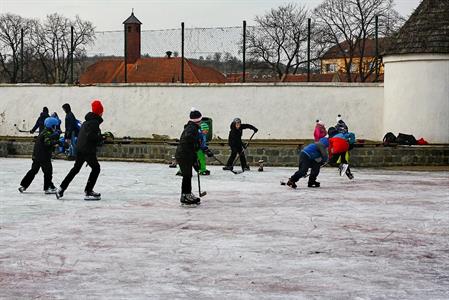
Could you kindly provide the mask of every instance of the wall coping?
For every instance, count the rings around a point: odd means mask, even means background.
[[[25,83],[10,84],[6,83],[0,83],[0,87],[14,87],[18,88],[23,87],[76,87],[82,88],[91,87],[174,87],[172,88],[186,87],[190,88],[197,87],[208,87],[231,88],[240,87],[244,88],[253,87],[345,87],[350,88],[371,87],[383,87],[384,83],[362,83],[332,82],[323,82],[325,83],[317,82],[303,82],[297,83],[275,82],[273,83],[227,83],[223,84],[215,83],[196,83],[190,84],[184,83],[103,83],[84,85],[56,84]]]
[[[412,54],[392,55],[388,55],[383,57],[383,61],[385,64],[390,63],[404,62],[419,61],[449,61],[449,54],[436,54],[424,53],[422,54]]]

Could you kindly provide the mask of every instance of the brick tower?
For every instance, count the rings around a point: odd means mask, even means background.
[[[132,14],[123,22],[124,26],[125,40],[125,55],[127,58],[126,60],[127,64],[132,64],[136,62],[140,58],[141,54],[141,34],[140,29],[142,23],[135,17],[133,11]]]

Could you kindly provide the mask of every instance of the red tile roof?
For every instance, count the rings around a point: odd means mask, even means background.
[[[344,53],[349,50],[349,42],[345,41],[338,44],[340,45],[335,45],[328,50],[320,59],[327,59],[342,58],[350,56]],[[376,53],[375,43],[375,39],[368,39],[365,39],[364,57],[374,57]],[[383,49],[385,41],[385,38],[379,38],[378,43],[379,41],[379,54]],[[360,56],[361,52],[361,48],[357,46],[354,50],[354,57]],[[361,47],[361,41],[359,45]]]
[[[152,57],[153,58],[140,58],[133,64],[128,64],[127,71],[128,83],[168,83],[181,81],[181,66],[182,58]],[[80,76],[80,84],[111,83],[119,83],[124,82],[124,64],[123,59],[110,59],[99,61],[88,67],[85,73]],[[186,83],[225,83],[226,79],[223,74],[211,68],[196,65],[186,59],[184,61],[184,78]]]

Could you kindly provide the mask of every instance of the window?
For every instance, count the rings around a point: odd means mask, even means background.
[[[356,72],[358,68],[357,69],[357,64],[352,63],[350,67],[350,72]]]
[[[327,64],[325,65],[326,71],[327,72],[333,73],[336,72],[337,67],[336,64]]]
[[[128,32],[132,32],[132,27],[131,26],[127,26],[127,30]]]

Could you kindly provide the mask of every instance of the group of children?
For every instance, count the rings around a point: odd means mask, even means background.
[[[99,127],[102,122],[103,106],[100,100],[95,100],[91,102],[92,111],[87,114],[84,122],[78,132],[77,128],[69,127],[74,124],[66,124],[66,135],[71,137],[78,136],[77,150],[75,163],[73,167],[62,182],[58,190],[52,182],[53,169],[51,162],[52,154],[56,145],[61,144],[60,137],[61,133],[60,128],[61,121],[57,118],[52,116],[45,118],[43,125],[35,142],[32,157],[32,166],[20,183],[19,192],[23,193],[29,186],[40,169],[42,169],[44,176],[44,192],[47,194],[55,194],[58,199],[63,196],[70,183],[79,171],[85,162],[92,168],[91,172],[85,188],[85,200],[101,200],[101,194],[93,191],[95,184],[100,172],[100,166],[96,157],[97,148],[102,142],[104,138]],[[66,103],[63,107],[66,112],[70,111],[70,106]],[[69,123],[72,116],[76,120],[73,115],[69,117]]]
[[[34,146],[32,167],[22,180],[19,189],[22,194],[28,187],[41,167],[44,174],[44,190],[46,194],[55,194],[58,199],[62,198],[70,183],[86,162],[92,169],[85,187],[85,200],[101,200],[101,194],[93,191],[95,184],[100,172],[100,166],[96,157],[97,146],[101,145],[105,138],[100,129],[102,121],[103,107],[99,100],[95,100],[91,103],[92,111],[86,114],[85,121],[79,130],[72,126],[76,120],[68,104],[64,104],[63,108],[67,114],[65,137],[70,138],[78,137],[77,150],[75,164],[57,190],[52,181],[52,167],[51,160],[53,148],[60,142],[60,120],[50,116],[44,119],[42,128]],[[298,179],[309,176],[308,187],[319,187],[320,183],[316,180],[322,166],[329,163],[334,164],[339,164],[340,176],[344,174],[350,179],[354,179],[348,164],[349,153],[355,142],[355,135],[348,131],[348,127],[338,114],[337,124],[327,129],[322,121],[317,120],[314,135],[315,142],[304,147],[299,154],[299,168],[289,179],[286,185],[292,188],[297,188]],[[192,168],[199,174],[206,175],[211,174],[206,168],[206,157],[214,157],[213,152],[207,146],[209,126],[203,120],[201,112],[196,109],[192,108],[188,122],[185,126],[178,143],[175,156],[182,178],[180,203],[185,204],[199,204],[201,200],[192,193]],[[245,154],[245,146],[242,141],[242,131],[249,128],[255,133],[259,130],[251,124],[242,124],[241,119],[236,118],[231,122],[228,143],[231,149],[231,154],[223,169],[232,171],[238,154],[243,172],[249,170]],[[306,174],[311,169],[310,175]]]
[[[286,184],[292,188],[297,188],[297,183],[299,179],[308,176],[308,187],[320,187],[320,183],[316,181],[321,167],[327,164],[338,165],[340,176],[345,174],[351,181],[354,177],[350,170],[348,161],[349,159],[349,151],[354,147],[355,141],[355,134],[349,131],[346,123],[342,120],[341,115],[338,115],[336,125],[326,130],[325,125],[322,121],[317,120],[314,132],[314,138],[315,142],[306,146],[300,151],[299,158],[299,169],[291,176]],[[311,169],[310,175],[307,175],[308,169]]]

